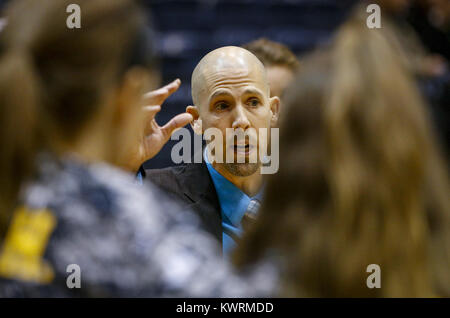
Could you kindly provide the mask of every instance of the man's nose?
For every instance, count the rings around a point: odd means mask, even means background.
[[[250,123],[246,114],[246,112],[244,108],[240,105],[239,104],[236,108],[235,106],[235,116],[232,127],[234,129],[242,128],[244,130],[250,128]]]

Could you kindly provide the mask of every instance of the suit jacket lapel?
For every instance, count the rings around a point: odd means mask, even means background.
[[[222,237],[221,210],[214,184],[210,176],[209,172],[205,163],[197,164],[193,163],[187,165],[182,177],[180,181],[183,189],[184,196],[192,202],[190,206],[193,210],[197,211],[200,217],[213,235],[222,243]]]

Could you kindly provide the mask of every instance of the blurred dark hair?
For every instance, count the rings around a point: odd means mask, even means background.
[[[20,185],[32,172],[36,152],[48,146],[45,142],[51,135],[70,141],[76,138],[84,126],[97,112],[104,97],[117,85],[121,82],[123,73],[133,65],[151,66],[154,61],[151,43],[146,31],[146,18],[141,8],[132,0],[80,0],[76,2],[81,8],[81,29],[69,29],[66,24],[66,20],[70,14],[66,12],[66,7],[74,1],[68,0],[17,0],[10,3],[5,12],[8,22],[0,37],[2,52],[0,60],[0,135],[2,148],[0,158],[0,236],[9,220],[12,207],[15,203]]]
[[[278,66],[283,66],[295,73],[298,69],[300,64],[296,56],[286,45],[266,39],[267,38],[261,38],[243,45],[242,47],[246,49],[252,53],[263,63],[265,67]]]
[[[450,296],[450,212],[448,171],[436,144],[428,113],[412,78],[391,40],[391,30],[385,25],[380,29],[367,29],[364,15],[357,14],[342,26],[330,51],[317,53],[305,59],[297,79],[287,91],[285,101],[287,112],[282,115],[280,138],[280,156],[282,163],[278,173],[270,178],[266,190],[266,195],[256,224],[244,237],[234,256],[234,262],[239,267],[257,262],[270,252],[281,257],[283,265],[282,288],[284,296],[343,297],[405,297]],[[378,264],[381,268],[382,285],[380,289],[368,289],[366,267],[370,264]]]

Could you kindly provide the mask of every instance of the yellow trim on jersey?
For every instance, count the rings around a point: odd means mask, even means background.
[[[44,284],[50,283],[54,277],[54,271],[50,264],[42,258],[47,246],[49,238],[56,225],[56,218],[50,211],[45,209],[37,210],[32,210],[22,206],[15,211],[0,253],[0,276],[7,278]]]

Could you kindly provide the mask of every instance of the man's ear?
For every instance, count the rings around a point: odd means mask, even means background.
[[[202,125],[202,120],[201,120],[199,115],[198,108],[195,106],[187,106],[186,111],[188,113],[192,115],[193,116],[193,120],[190,124],[195,134],[196,133],[197,135],[201,135],[203,134]]]
[[[281,106],[281,103],[279,97],[275,96],[274,96],[270,98],[270,102],[271,118],[271,126],[273,127],[277,127],[278,120],[279,118],[279,114]]]

